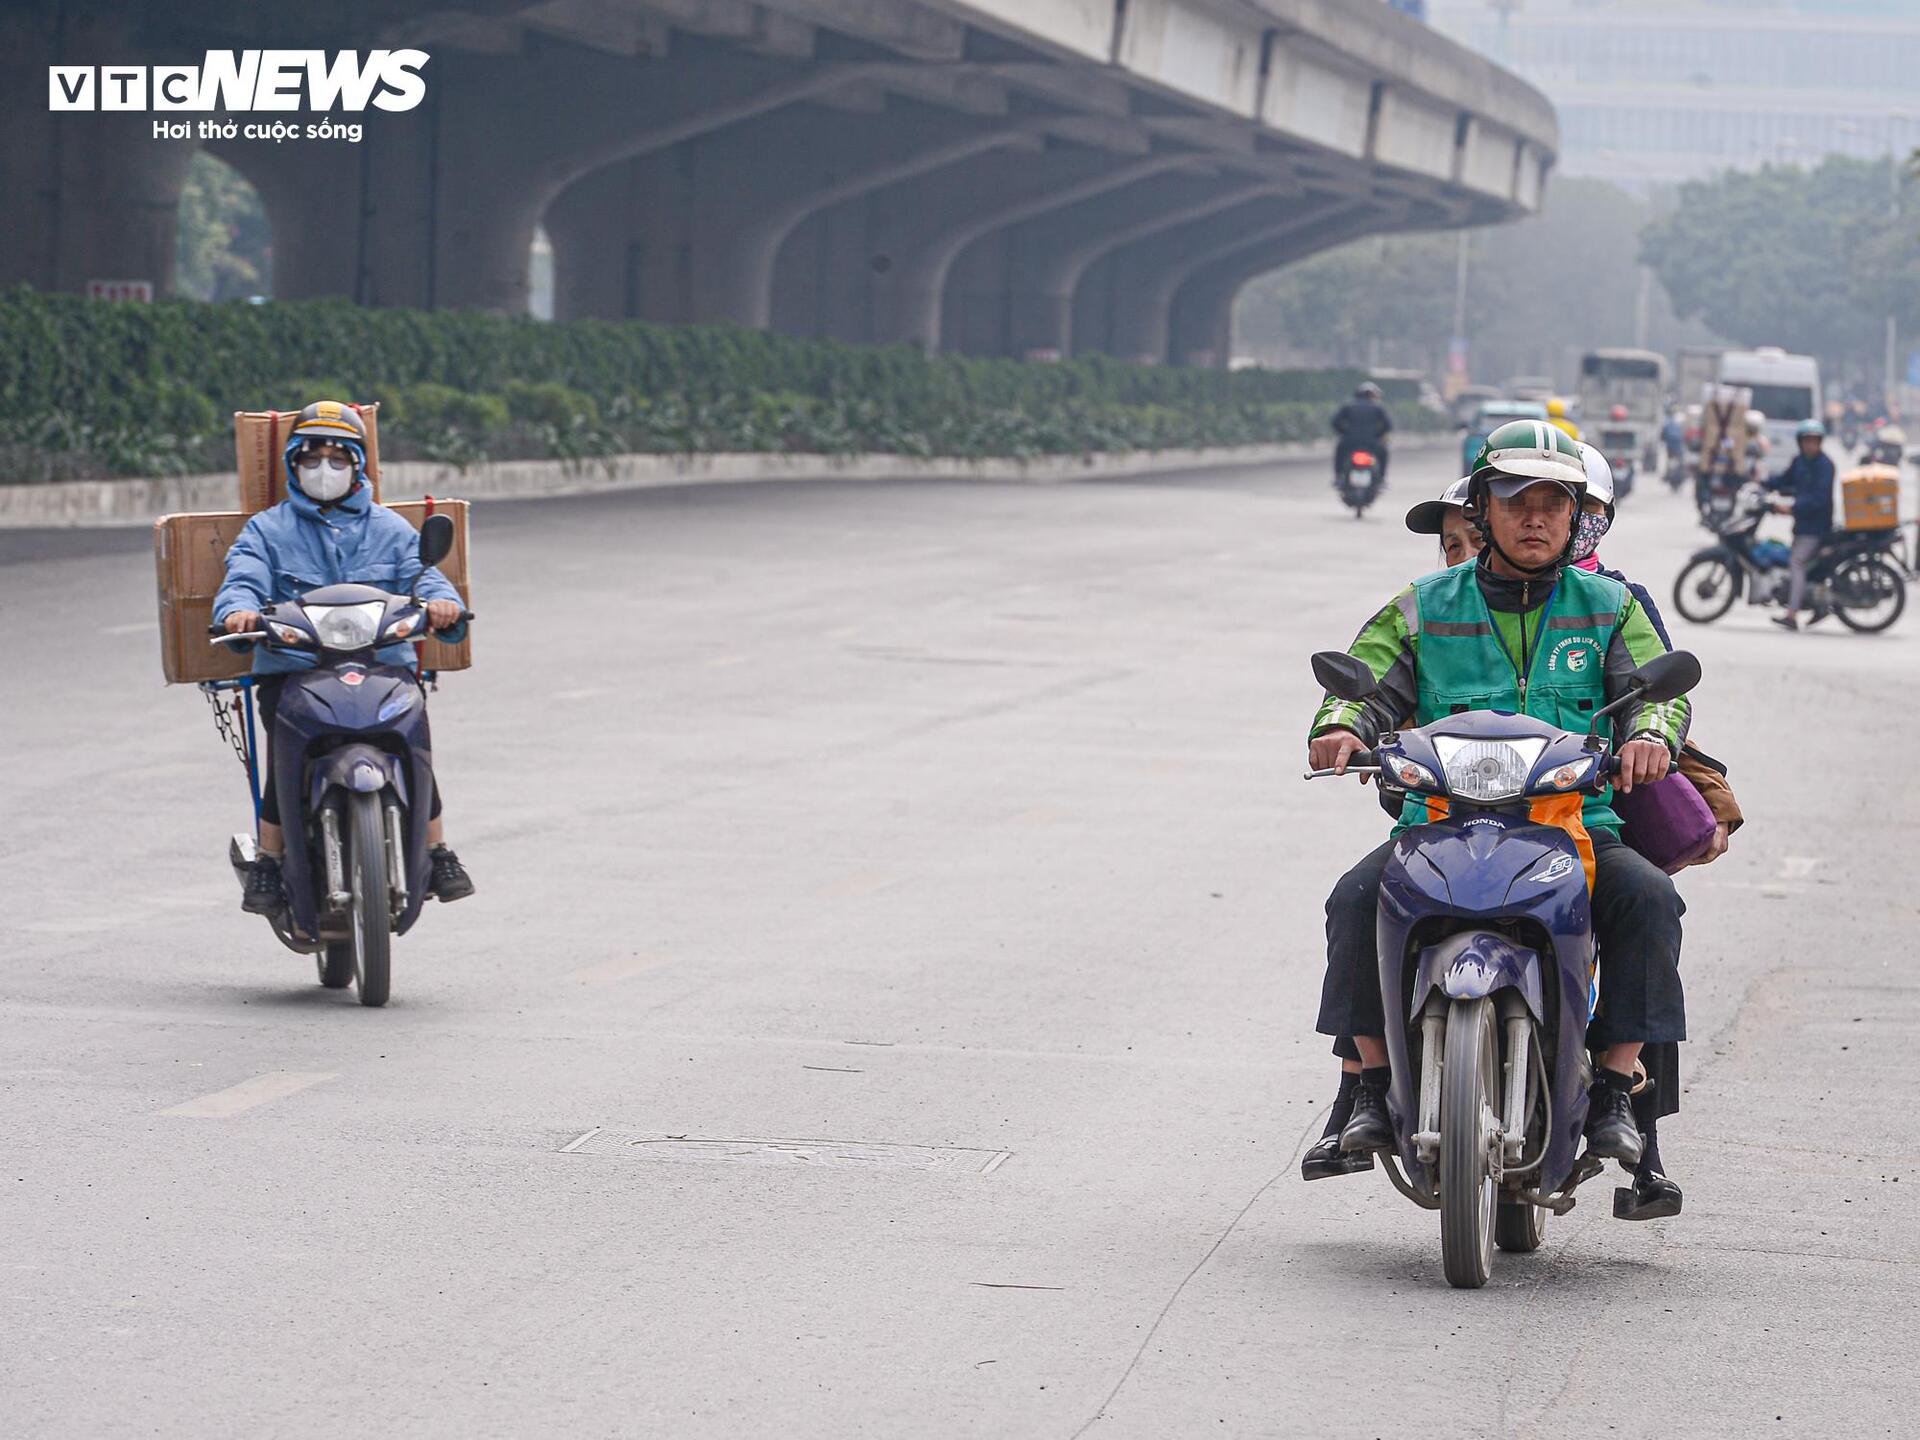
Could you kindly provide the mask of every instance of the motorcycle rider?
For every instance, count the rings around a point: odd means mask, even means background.
[[[1549,421],[1576,442],[1581,439],[1581,432],[1576,423],[1569,418],[1567,402],[1558,396],[1547,399],[1546,406]]]
[[[1634,1115],[1643,1140],[1643,1155],[1634,1170],[1632,1218],[1655,1218],[1680,1212],[1682,1189],[1665,1174],[1658,1146],[1657,1121],[1677,1111],[1680,1091],[1678,1045],[1668,1042],[1643,1049],[1643,1067],[1649,1082],[1632,1095]],[[1626,584],[1665,645],[1672,645],[1654,599],[1643,587],[1599,562],[1598,545],[1615,520],[1614,485],[1610,464],[1597,448],[1581,441],[1578,448],[1584,463],[1587,485],[1571,554],[1574,565]],[[1360,1066],[1352,1041],[1342,1036],[1333,1048],[1342,1061],[1341,1083],[1321,1138],[1302,1156],[1302,1177],[1309,1181],[1372,1169],[1371,1154],[1342,1154],[1339,1136],[1350,1117]],[[1445,563],[1457,564],[1480,553],[1482,541],[1464,512],[1471,478],[1452,481],[1439,499],[1422,502],[1409,510],[1405,521],[1410,532],[1441,535]],[[1720,763],[1687,744],[1675,766],[1701,794],[1717,824],[1709,849],[1693,864],[1707,865],[1727,852],[1730,835],[1743,824],[1743,815]],[[1399,808],[1384,791],[1381,799],[1397,817]]]
[[[418,580],[430,627],[452,641],[464,634],[460,594],[436,568],[420,569],[417,531],[401,514],[373,502],[366,470],[365,425],[350,405],[323,399],[302,409],[283,452],[287,499],[253,516],[227,552],[225,581],[213,604],[213,619],[231,634],[261,630],[263,609],[324,585],[363,582],[398,594]],[[262,790],[258,858],[248,874],[241,905],[248,913],[273,915],[283,904],[281,868],[284,840],[277,788],[269,782]],[[253,661],[254,692],[268,746],[267,775],[272,775],[271,745],[280,694],[288,674],[315,666],[313,654],[255,645]],[[431,852],[430,892],[445,903],[473,894],[473,881],[445,841],[440,795],[435,782],[428,836]],[[403,642],[382,647],[375,658],[381,663],[412,667],[413,646]]]
[[[1836,471],[1832,460],[1824,452],[1825,427],[1817,420],[1803,421],[1796,430],[1798,453],[1785,471],[1768,482],[1768,489],[1792,495],[1790,500],[1776,501],[1776,509],[1793,516],[1793,542],[1791,550],[1789,592],[1784,613],[1772,617],[1773,623],[1793,632],[1799,629],[1798,613],[1804,607],[1808,567],[1833,530],[1832,495]]]
[[[1872,436],[1866,453],[1862,460],[1862,464],[1879,464],[1899,467],[1905,459],[1907,439],[1903,428],[1896,424],[1888,423],[1881,426]]]
[[[1376,675],[1377,694],[1362,705],[1327,698],[1313,723],[1308,753],[1313,767],[1343,773],[1354,752],[1368,748],[1409,713],[1424,725],[1465,704],[1516,710],[1570,729],[1583,729],[1594,708],[1624,694],[1625,675],[1666,650],[1638,603],[1620,582],[1569,566],[1586,469],[1571,437],[1543,422],[1517,421],[1498,428],[1484,443],[1473,470],[1468,512],[1487,543],[1477,561],[1416,580],[1376,614],[1349,649]],[[1637,1166],[1644,1153],[1630,1098],[1642,1044],[1685,1039],[1684,1005],[1678,972],[1681,903],[1669,877],[1619,841],[1619,821],[1603,794],[1587,798],[1575,838],[1591,856],[1594,927],[1602,949],[1601,1008],[1591,1036],[1601,1058],[1586,1125],[1590,1152]],[[1390,839],[1346,873],[1327,902],[1329,961],[1318,1025],[1321,1034],[1353,1036],[1363,1064],[1341,1150],[1367,1153],[1393,1143],[1385,1099],[1389,1080],[1374,940],[1379,877],[1394,847]],[[1685,738],[1690,709],[1679,701],[1631,705],[1615,722],[1622,790],[1663,778]],[[1409,796],[1398,830],[1426,819],[1426,801]]]
[[[1357,387],[1352,398],[1341,406],[1332,419],[1332,427],[1339,437],[1334,456],[1334,488],[1338,489],[1356,450],[1367,450],[1375,455],[1375,487],[1377,493],[1383,493],[1386,485],[1387,452],[1386,440],[1393,428],[1392,419],[1382,403],[1382,390],[1370,379]]]

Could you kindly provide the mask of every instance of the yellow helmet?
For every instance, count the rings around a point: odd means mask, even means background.
[[[1550,418],[1564,418],[1567,414],[1567,404],[1561,397],[1551,397],[1546,404],[1547,413]]]

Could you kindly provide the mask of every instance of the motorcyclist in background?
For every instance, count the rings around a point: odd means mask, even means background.
[[[1559,397],[1552,397],[1545,403],[1549,421],[1577,442],[1581,437],[1581,432],[1577,424],[1569,418],[1567,402]]]
[[[421,569],[418,532],[401,514],[373,502],[366,473],[365,428],[350,405],[320,400],[301,410],[283,454],[287,499],[253,516],[228,551],[225,581],[215,600],[212,617],[230,633],[260,631],[264,609],[325,585],[359,582],[400,594],[416,581],[432,629],[455,641],[464,632],[461,595],[436,568]],[[243,910],[271,915],[284,904],[280,864],[284,845],[277,787],[269,783],[261,794],[258,855],[243,892]],[[265,773],[272,775],[271,746],[280,693],[289,673],[314,667],[315,655],[256,644],[253,661],[254,691],[269,749]],[[430,806],[431,892],[445,903],[473,894],[473,882],[445,840],[437,781]],[[376,652],[379,663],[413,667],[415,656],[411,643],[399,642]]]
[[[1871,437],[1866,453],[1862,458],[1863,464],[1881,464],[1899,467],[1905,459],[1907,438],[1902,427],[1892,423],[1882,425]]]
[[[1371,451],[1376,456],[1375,475],[1376,494],[1385,491],[1388,456],[1386,440],[1393,428],[1392,419],[1382,403],[1382,391],[1376,383],[1367,380],[1357,387],[1352,398],[1341,406],[1332,419],[1332,426],[1339,438],[1335,449],[1333,486],[1337,489],[1349,466],[1353,452],[1359,449]]]
[[[1798,452],[1786,470],[1768,482],[1768,488],[1792,498],[1776,501],[1776,509],[1793,516],[1793,540],[1791,552],[1789,592],[1784,613],[1773,617],[1773,623],[1793,632],[1799,629],[1798,615],[1805,603],[1808,566],[1833,531],[1832,496],[1836,473],[1834,463],[1823,451],[1825,428],[1817,419],[1802,422],[1796,432]]]

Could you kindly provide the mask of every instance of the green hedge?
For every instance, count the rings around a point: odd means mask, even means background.
[[[383,401],[383,449],[462,460],[537,453],[582,458],[624,450],[774,449],[982,456],[1230,444],[1325,437],[1328,413],[1362,378],[1357,371],[1233,371],[1139,366],[1097,355],[1049,365],[813,341],[726,326],[665,327],[641,322],[582,321],[560,324],[466,312],[371,309],[343,301],[111,304],[20,288],[0,293],[0,397],[19,428],[0,447],[0,479],[58,478],[78,465],[118,473],[218,466],[231,410],[292,407],[324,393]],[[1427,424],[1407,382],[1388,382],[1388,398],[1410,429]]]

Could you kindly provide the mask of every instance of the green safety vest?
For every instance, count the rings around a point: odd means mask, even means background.
[[[1509,655],[1479,586],[1474,565],[1468,563],[1423,577],[1412,584],[1416,612],[1417,680],[1416,727],[1465,711],[1494,710],[1522,713],[1574,734],[1585,734],[1595,711],[1606,703],[1605,662],[1628,593],[1618,581],[1571,567],[1563,569],[1549,608],[1533,622],[1539,627],[1529,652],[1527,676],[1519,675],[1520,654]],[[1612,789],[1584,798],[1585,827],[1617,829],[1622,822],[1609,805]],[[1430,817],[1424,797],[1408,796],[1400,826],[1426,823]],[[1598,733],[1610,739],[1613,716],[1602,718]]]

